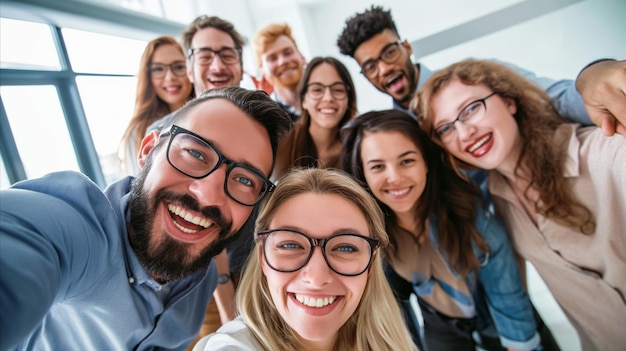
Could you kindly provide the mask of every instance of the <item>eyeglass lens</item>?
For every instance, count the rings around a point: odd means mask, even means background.
[[[265,178],[261,175],[243,165],[238,164],[227,160],[222,156],[210,145],[203,140],[193,135],[182,132],[174,134],[171,138],[168,150],[168,159],[172,165],[181,172],[193,178],[202,178],[207,176],[220,166],[221,163],[229,163],[229,169],[227,172],[225,182],[225,190],[228,195],[236,201],[246,205],[253,205],[264,195],[267,190],[267,183]]]
[[[311,98],[316,100],[321,98],[325,95],[326,88],[330,89],[331,94],[334,98],[338,100],[345,99],[347,96],[347,89],[344,83],[337,82],[330,85],[324,85],[320,83],[314,83],[308,84],[306,94]]]
[[[362,71],[365,76],[370,77],[374,77],[378,73],[379,69],[379,59],[386,63],[392,63],[398,58],[400,53],[399,42],[395,42],[390,44],[385,47],[379,57],[373,60],[367,61],[362,67]]]
[[[212,62],[216,55],[220,57],[221,61],[226,65],[234,64],[239,62],[239,54],[237,50],[233,48],[226,47],[219,50],[213,50],[209,48],[203,48],[191,49],[191,54],[195,56],[196,62],[200,65],[208,65]]]
[[[155,63],[156,64],[151,64],[149,70],[151,75],[156,78],[161,78],[165,76],[168,69],[176,76],[184,76],[186,73],[186,65],[184,61],[177,61],[168,65]]]
[[[263,244],[264,253],[267,263],[275,270],[283,272],[291,272],[299,270],[307,264],[313,253],[314,247],[308,237],[298,232],[285,230],[271,231],[265,236]],[[369,241],[360,236],[352,234],[341,234],[332,237],[323,243],[323,253],[328,266],[338,274],[351,276],[361,274],[368,268],[372,258],[372,247]]]
[[[479,120],[485,115],[486,109],[486,100],[495,94],[490,94],[489,96],[472,102],[462,109],[455,120],[451,122],[443,124],[436,128],[435,131],[442,141],[447,142],[453,140],[456,135],[456,130],[455,123],[460,122],[466,124]]]

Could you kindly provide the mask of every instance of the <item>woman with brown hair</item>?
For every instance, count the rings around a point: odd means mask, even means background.
[[[489,170],[488,188],[496,210],[507,226],[517,253],[533,264],[578,332],[584,350],[621,350],[626,344],[626,334],[623,327],[626,323],[626,244],[626,139],[620,136],[605,137],[598,127],[583,127],[569,123],[559,115],[546,94],[540,89],[505,66],[487,61],[468,60],[453,65],[434,74],[422,87],[415,101],[420,101],[415,111],[423,127],[435,143],[443,146],[458,167]]]
[[[135,109],[120,143],[120,148],[118,155],[122,162],[122,166],[125,172],[133,175],[138,173],[139,168],[136,162],[139,145],[145,134],[147,128],[154,122],[164,116],[178,109],[195,96],[193,87],[187,76],[186,62],[181,45],[171,36],[161,36],[149,42],[144,50],[140,61],[139,70],[137,74],[137,85],[135,103]]]
[[[337,59],[330,57],[316,57],[308,63],[300,84],[300,91],[303,114],[294,126],[294,131],[282,139],[277,156],[276,164],[273,176],[277,179],[293,167],[305,168],[309,167],[338,168],[341,149],[339,130],[344,124],[355,116],[357,112],[355,87],[347,68]]]

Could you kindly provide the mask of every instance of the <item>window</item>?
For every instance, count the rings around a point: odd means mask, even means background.
[[[8,147],[11,161],[3,160],[3,184],[20,180],[20,176],[10,176],[21,172],[9,172],[14,160],[21,161],[26,178],[38,177],[53,171],[64,170],[74,170],[83,172],[98,184],[103,187],[123,176],[117,160],[117,148],[124,130],[133,112],[136,84],[135,74],[146,42],[72,29],[59,29],[45,24],[0,18],[1,71],[2,75],[0,99],[4,106],[7,117],[2,122],[12,134],[15,147]]]

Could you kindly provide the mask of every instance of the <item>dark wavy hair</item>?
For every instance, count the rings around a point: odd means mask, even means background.
[[[280,157],[285,159],[279,162],[275,175],[277,177],[281,176],[288,169],[292,167],[304,168],[319,167],[337,167],[339,163],[339,155],[328,164],[322,165],[318,164],[318,153],[314,142],[309,132],[309,128],[311,124],[311,118],[309,112],[304,108],[300,119],[295,123],[293,133],[288,136],[285,140],[285,149],[281,148],[281,153]],[[347,68],[338,59],[331,57],[314,57],[307,65],[299,85],[300,101],[304,101],[311,75],[314,69],[324,63],[332,65],[347,88],[348,107],[344,115],[338,123],[336,139],[340,141],[340,129],[350,120],[356,116],[357,112],[357,100],[354,83]]]
[[[341,131],[343,149],[341,159],[342,169],[351,174],[367,188],[361,153],[361,145],[363,138],[370,134],[380,132],[399,132],[411,140],[421,153],[428,169],[424,192],[420,197],[415,212],[418,233],[424,233],[428,218],[436,218],[436,223],[438,245],[452,268],[459,274],[465,274],[480,267],[480,263],[473,251],[473,242],[480,249],[486,252],[490,249],[474,226],[477,213],[477,206],[482,200],[481,193],[477,186],[456,171],[444,157],[444,151],[437,145],[431,142],[427,134],[421,129],[413,118],[404,112],[396,110],[372,111],[359,116],[348,123]],[[390,244],[385,253],[391,257],[397,257],[398,247],[403,236],[407,236],[417,241],[416,237],[399,226],[396,216],[392,209],[380,201],[378,201],[385,215],[386,226],[390,237]]]
[[[268,94],[263,91],[249,90],[239,87],[221,87],[214,89],[208,90],[175,112],[169,121],[161,130],[169,130],[172,125],[188,117],[190,110],[196,106],[210,99],[221,98],[229,101],[253,119],[260,123],[266,129],[271,144],[274,163],[279,142],[282,137],[293,129],[293,122],[285,110],[277,103],[270,98]]]
[[[362,13],[358,13],[354,16],[346,20],[345,26],[337,40],[337,45],[342,54],[354,57],[354,53],[361,44],[387,29],[391,30],[396,36],[400,37],[390,11],[385,11],[382,7],[372,5],[371,8],[366,10]]]
[[[467,60],[452,65],[432,75],[420,89],[412,104],[414,112],[419,118],[422,128],[432,135],[435,142],[443,145],[437,136],[432,133],[434,113],[431,103],[432,98],[452,81],[457,80],[466,85],[484,85],[503,98],[512,99],[517,107],[517,111],[513,117],[517,123],[522,142],[522,149],[516,164],[515,175],[520,176],[519,171],[522,165],[529,171],[530,180],[523,195],[528,199],[528,189],[535,188],[539,193],[539,201],[535,202],[535,211],[540,214],[566,226],[579,228],[582,233],[589,234],[595,232],[595,222],[591,213],[587,207],[575,199],[563,175],[563,170],[566,157],[553,142],[555,130],[562,124],[567,122],[557,111],[547,94],[537,86],[504,65],[489,61]],[[450,156],[453,163],[460,167],[466,167],[467,165]]]

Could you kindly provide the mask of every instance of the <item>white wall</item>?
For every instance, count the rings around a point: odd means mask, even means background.
[[[626,0],[583,0],[519,24],[421,58],[420,62],[434,69],[443,67],[458,60],[469,57],[486,58],[496,58],[511,62],[544,76],[555,78],[574,78],[585,64],[599,57],[626,58],[626,19]],[[336,46],[336,40],[343,27],[346,19],[370,7],[372,2],[356,0],[337,0],[298,4],[288,1],[289,11],[252,11],[252,15],[260,26],[273,21],[284,21],[295,27],[296,37],[308,60],[317,55],[330,55],[339,58],[349,69],[357,86],[359,112],[365,112],[372,109],[382,109],[391,107],[389,98],[373,88],[361,74],[354,60],[340,54]],[[394,0],[375,3],[391,10],[401,36],[411,42],[488,14],[522,2],[518,0],[469,0],[409,1]],[[570,2],[559,0],[566,4]]]

